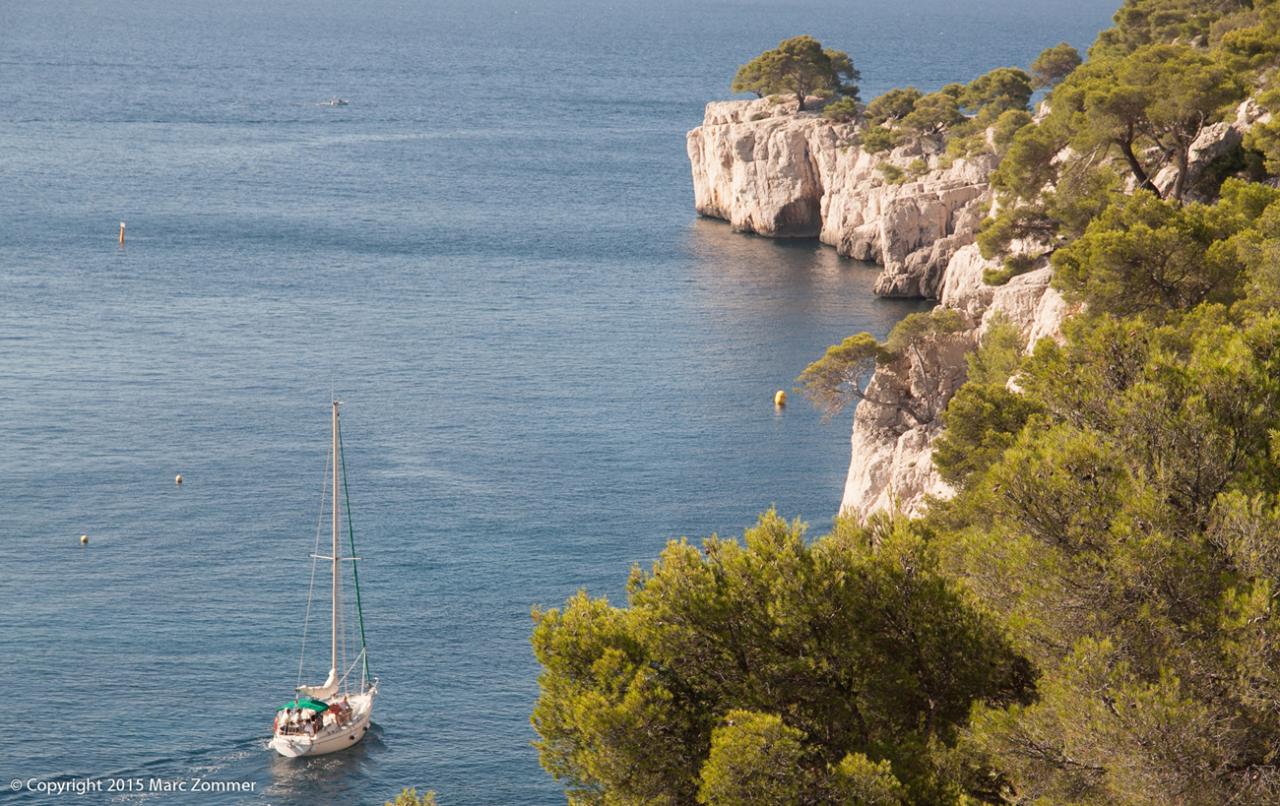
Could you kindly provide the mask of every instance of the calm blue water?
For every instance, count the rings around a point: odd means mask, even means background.
[[[534,2],[80,2],[8,0],[0,8],[0,677],[6,728],[0,735],[0,777],[190,777],[254,782],[255,794],[141,798],[196,803],[380,803],[406,785],[437,789],[444,805],[562,803],[557,785],[539,770],[528,723],[537,671],[527,644],[530,605],[556,605],[580,586],[619,599],[630,564],[650,562],[670,536],[738,532],[769,504],[825,528],[839,500],[847,458],[847,418],[826,425],[800,400],[776,416],[770,398],[828,344],[860,328],[882,333],[918,304],[872,299],[873,270],[811,243],[773,244],[694,217],[683,138],[741,61],[785,36],[806,31],[855,54],[867,98],[898,82],[931,87],[1030,58],[1063,38],[1084,46],[1106,22],[1114,2],[804,2],[610,3]],[[273,708],[293,686],[325,454],[330,388],[347,403],[344,422],[373,666],[383,683],[375,736],[352,752],[307,762],[285,762],[264,750]],[[3,794],[6,803],[56,802],[54,797]],[[118,220],[128,220],[128,248],[115,246]],[[343,109],[317,105],[334,94],[351,100]]]

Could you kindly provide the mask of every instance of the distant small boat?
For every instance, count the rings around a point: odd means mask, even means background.
[[[342,107],[350,105],[348,100],[335,96],[327,101],[321,103],[321,106],[332,107]]]
[[[348,514],[348,544],[351,556],[341,556],[339,489],[345,491],[345,471],[338,475],[343,466],[339,425],[339,403],[332,402],[332,492],[330,496],[332,523],[330,555],[313,554],[313,585],[315,560],[327,560],[331,566],[331,642],[330,665],[325,681],[318,686],[300,685],[296,687],[294,699],[277,708],[270,747],[284,757],[316,756],[343,750],[359,742],[369,730],[378,681],[370,678],[354,546],[354,539]],[[341,577],[339,570],[339,561],[351,561],[360,650],[350,664],[346,663],[346,642],[338,635],[342,621],[340,606]],[[309,623],[311,597],[309,593],[307,619]],[[304,622],[304,653],[306,627]]]

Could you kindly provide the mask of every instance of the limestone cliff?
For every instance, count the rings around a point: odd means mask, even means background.
[[[884,267],[874,291],[883,296],[937,298],[944,268],[958,249],[972,242],[990,199],[988,180],[996,162],[990,155],[950,161],[917,145],[899,148],[887,154],[871,154],[857,147],[854,126],[832,123],[813,113],[796,113],[794,104],[763,100],[708,103],[703,124],[688,133],[687,148],[692,168],[696,210],[701,214],[727,220],[735,229],[772,237],[817,237],[845,256],[879,263]]]
[[[1013,278],[1005,285],[993,286],[983,283],[983,271],[999,265],[981,257],[975,244],[959,248],[947,264],[941,284],[941,304],[963,313],[970,324],[970,330],[925,343],[893,364],[878,368],[868,387],[867,396],[877,402],[864,401],[856,408],[851,443],[851,460],[840,511],[860,519],[876,511],[894,510],[917,515],[930,497],[947,497],[953,492],[932,466],[932,443],[942,429],[941,414],[966,377],[965,353],[974,348],[995,317],[1001,317],[1020,330],[1029,349],[1042,337],[1060,337],[1061,324],[1071,310],[1058,292],[1049,285],[1051,270],[1047,265]]]
[[[933,298],[963,314],[970,328],[930,342],[877,369],[853,418],[851,461],[840,510],[859,519],[886,508],[917,514],[930,496],[948,496],[951,492],[932,466],[932,442],[941,430],[941,414],[967,374],[966,354],[999,316],[1018,328],[1029,350],[1042,338],[1060,338],[1062,323],[1073,311],[1050,283],[1052,273],[1047,261],[997,287],[984,283],[984,273],[999,266],[981,257],[973,237],[992,200],[989,179],[997,164],[993,155],[950,161],[920,145],[877,155],[859,149],[853,125],[832,123],[813,113],[797,113],[795,104],[765,100],[710,103],[702,125],[687,134],[698,213],[728,220],[735,229],[773,237],[817,237],[845,255],[883,265],[875,290],[880,295]],[[1189,151],[1188,195],[1196,197],[1201,176],[1212,186],[1215,172],[1263,112],[1251,100],[1241,105],[1234,119],[1206,127]],[[1153,179],[1162,190],[1173,182],[1168,169]]]

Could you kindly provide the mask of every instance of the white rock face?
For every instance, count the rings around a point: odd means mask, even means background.
[[[853,145],[855,127],[826,121],[816,114],[796,112],[794,102],[776,104],[768,100],[708,103],[703,124],[687,134],[687,146],[693,173],[696,210],[704,215],[725,219],[737,230],[775,237],[818,237],[844,255],[884,266],[875,289],[879,295],[936,298],[944,306],[961,312],[971,327],[959,333],[933,337],[908,355],[877,369],[854,416],[851,460],[841,505],[842,513],[861,519],[881,510],[918,514],[929,497],[946,497],[954,493],[933,468],[931,446],[942,429],[941,414],[967,376],[966,356],[999,316],[1009,320],[1022,334],[1029,349],[1040,337],[1060,338],[1061,323],[1072,312],[1059,293],[1050,287],[1051,269],[1044,264],[997,287],[983,283],[984,272],[1000,266],[981,257],[973,238],[992,198],[988,181],[997,161],[989,155],[946,163],[938,156],[913,146],[874,156]],[[899,183],[887,182],[882,172],[887,163],[913,178]],[[1212,149],[1207,144],[1196,156],[1203,163]]]
[[[970,319],[976,321],[990,305],[996,288],[983,283],[983,273],[994,264],[983,258],[975,244],[958,249],[947,266],[940,295],[941,305],[963,312]]]
[[[1029,351],[1040,338],[1060,338],[1062,322],[1073,312],[1059,292],[1050,287],[1051,270],[1047,265],[1015,277],[999,287],[983,283],[983,271],[1000,267],[997,263],[983,259],[974,244],[959,248],[949,261],[941,281],[941,305],[962,312],[973,328],[943,340],[922,344],[918,356],[908,356],[891,366],[878,368],[867,389],[868,400],[859,403],[854,415],[851,461],[841,504],[841,513],[861,520],[878,511],[899,511],[908,515],[919,514],[930,497],[947,498],[954,492],[934,469],[932,459],[933,441],[942,430],[941,413],[967,377],[966,353],[975,347],[997,317],[1004,318],[1022,333]],[[904,383],[903,378],[930,378],[929,382]]]
[[[1020,331],[1025,342],[1035,325],[1037,312],[1044,296],[1049,290],[1053,271],[1047,265],[1030,272],[1016,276],[1003,285],[995,287],[992,293],[990,305],[982,315],[978,331],[979,338],[985,334],[995,320],[1002,319],[1010,323]]]
[[[942,428],[939,415],[966,377],[965,354],[975,347],[975,331],[971,330],[934,340],[918,352],[878,369],[866,389],[866,398],[857,406],[851,441],[851,460],[841,507],[842,513],[862,519],[876,511],[899,511],[909,514],[918,514],[928,496],[947,497],[953,492],[937,473],[931,460],[932,442]]]
[[[774,237],[813,237],[819,233],[822,184],[808,139],[820,119],[783,114],[785,105],[760,102],[720,102],[708,104],[703,126],[688,133],[687,148],[692,167],[696,209],[702,214],[727,220],[736,230]]]
[[[899,148],[886,155],[872,155],[851,144],[856,132],[852,125],[831,123],[814,113],[795,113],[795,104],[759,100],[708,103],[703,124],[688,133],[687,148],[692,168],[696,209],[700,214],[725,219],[737,230],[775,237],[818,237],[844,255],[884,265],[875,290],[882,296],[937,298],[944,269],[957,250],[972,242],[990,199],[989,180],[996,158],[987,155],[945,163],[937,156],[914,146]],[[881,170],[890,164],[911,179],[897,183],[887,182]]]

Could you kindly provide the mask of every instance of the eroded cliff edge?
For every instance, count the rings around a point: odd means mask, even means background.
[[[841,505],[842,512],[860,518],[881,510],[919,511],[928,497],[951,493],[932,465],[932,446],[948,401],[966,379],[966,358],[996,315],[1005,318],[1022,332],[1028,344],[1058,333],[1069,307],[1049,285],[1051,270],[1044,266],[998,287],[983,283],[983,271],[999,267],[981,257],[973,239],[991,203],[990,177],[998,161],[992,153],[952,160],[917,143],[875,155],[858,148],[854,125],[829,122],[816,114],[797,113],[794,105],[764,100],[708,103],[703,124],[687,136],[698,213],[727,220],[737,230],[772,237],[817,237],[844,255],[882,265],[875,290],[878,295],[931,298],[962,313],[969,327],[877,369],[854,416],[850,465]]]
[[[854,125],[834,123],[812,113],[797,113],[794,103],[755,100],[708,103],[703,124],[688,133],[687,147],[692,169],[696,209],[700,214],[726,220],[737,230],[772,237],[817,237],[843,255],[883,265],[875,290],[881,296],[937,298],[946,264],[958,249],[972,242],[990,201],[989,179],[997,160],[990,154],[952,160],[919,144],[900,147],[886,154],[870,154],[857,146]]]
[[[967,374],[966,356],[998,316],[1017,328],[1028,351],[1042,338],[1060,338],[1062,325],[1073,309],[1051,284],[1052,270],[1046,261],[1001,285],[986,284],[983,274],[1001,267],[982,257],[973,240],[992,202],[990,178],[999,160],[992,154],[953,160],[917,144],[874,156],[857,147],[855,126],[830,122],[813,113],[796,113],[795,105],[764,100],[708,103],[703,124],[687,135],[698,213],[727,220],[737,230],[773,237],[817,237],[844,255],[883,265],[875,290],[879,295],[930,298],[963,314],[967,327],[878,367],[853,418],[850,465],[841,502],[842,513],[861,519],[881,510],[918,514],[931,496],[946,497],[952,493],[931,462],[933,442],[942,429],[941,414]],[[1263,113],[1252,100],[1244,102],[1233,119],[1205,128],[1191,148],[1191,180],[1239,141]],[[895,182],[887,178],[901,173],[909,179]]]

